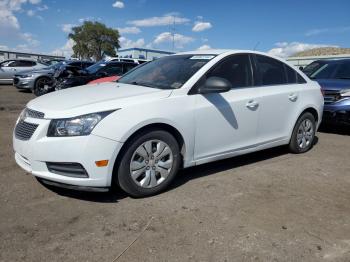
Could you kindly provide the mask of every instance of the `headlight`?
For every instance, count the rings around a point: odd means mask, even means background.
[[[350,89],[346,89],[348,90],[344,90],[342,93],[341,91],[341,95],[340,93],[341,97],[350,97]]]
[[[94,128],[102,119],[115,110],[110,111],[93,113],[72,118],[62,119],[57,119],[51,120],[48,131],[47,136],[50,137],[56,137],[79,136],[85,136],[90,134]]]
[[[22,78],[30,78],[34,76],[30,74],[25,74],[27,75],[20,75],[17,77]]]

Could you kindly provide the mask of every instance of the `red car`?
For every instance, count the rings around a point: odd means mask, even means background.
[[[88,84],[95,84],[99,83],[110,82],[118,80],[121,77],[119,76],[107,76],[109,77],[104,77],[96,79],[92,81],[88,82]]]

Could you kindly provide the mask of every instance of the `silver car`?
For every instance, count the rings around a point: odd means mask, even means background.
[[[54,83],[54,76],[55,72],[59,71],[63,66],[68,65],[75,66],[81,68],[85,68],[94,64],[94,62],[88,61],[62,61],[47,67],[41,69],[35,70],[30,70],[24,71],[15,75],[13,80],[13,84],[15,85],[17,89],[23,89],[32,90],[36,96],[39,96],[47,93],[51,90]]]
[[[14,75],[21,72],[31,70],[39,69],[47,67],[47,65],[33,60],[13,59],[15,60],[7,60],[0,63],[0,83],[3,84],[12,84]]]

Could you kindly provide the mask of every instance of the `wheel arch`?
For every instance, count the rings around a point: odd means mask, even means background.
[[[300,113],[298,114],[296,120],[295,118],[294,123],[291,129],[289,136],[289,143],[292,137],[293,131],[299,119],[303,114],[307,112],[311,113],[314,117],[315,118],[316,126],[317,127],[320,120],[319,114],[317,110],[314,106],[306,106],[306,107],[302,109]]]
[[[184,158],[186,154],[186,146],[185,141],[183,136],[179,130],[173,126],[169,124],[160,122],[156,122],[158,123],[153,123],[145,125],[141,127],[140,127],[136,130],[126,139],[115,160],[113,165],[112,185],[117,183],[114,183],[118,181],[113,181],[114,180],[116,176],[115,175],[117,171],[118,167],[123,155],[131,140],[136,136],[141,134],[145,132],[148,132],[152,130],[163,130],[168,132],[172,135],[173,135],[179,145],[181,158],[181,168],[183,165]]]

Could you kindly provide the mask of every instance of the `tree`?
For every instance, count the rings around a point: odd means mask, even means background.
[[[83,25],[75,27],[73,27],[71,32],[68,37],[72,39],[75,43],[73,47],[74,56],[84,59],[94,58],[97,61],[102,59],[104,55],[116,56],[116,49],[120,48],[119,39],[119,34],[118,30],[110,28],[103,24],[98,22],[85,21]]]

